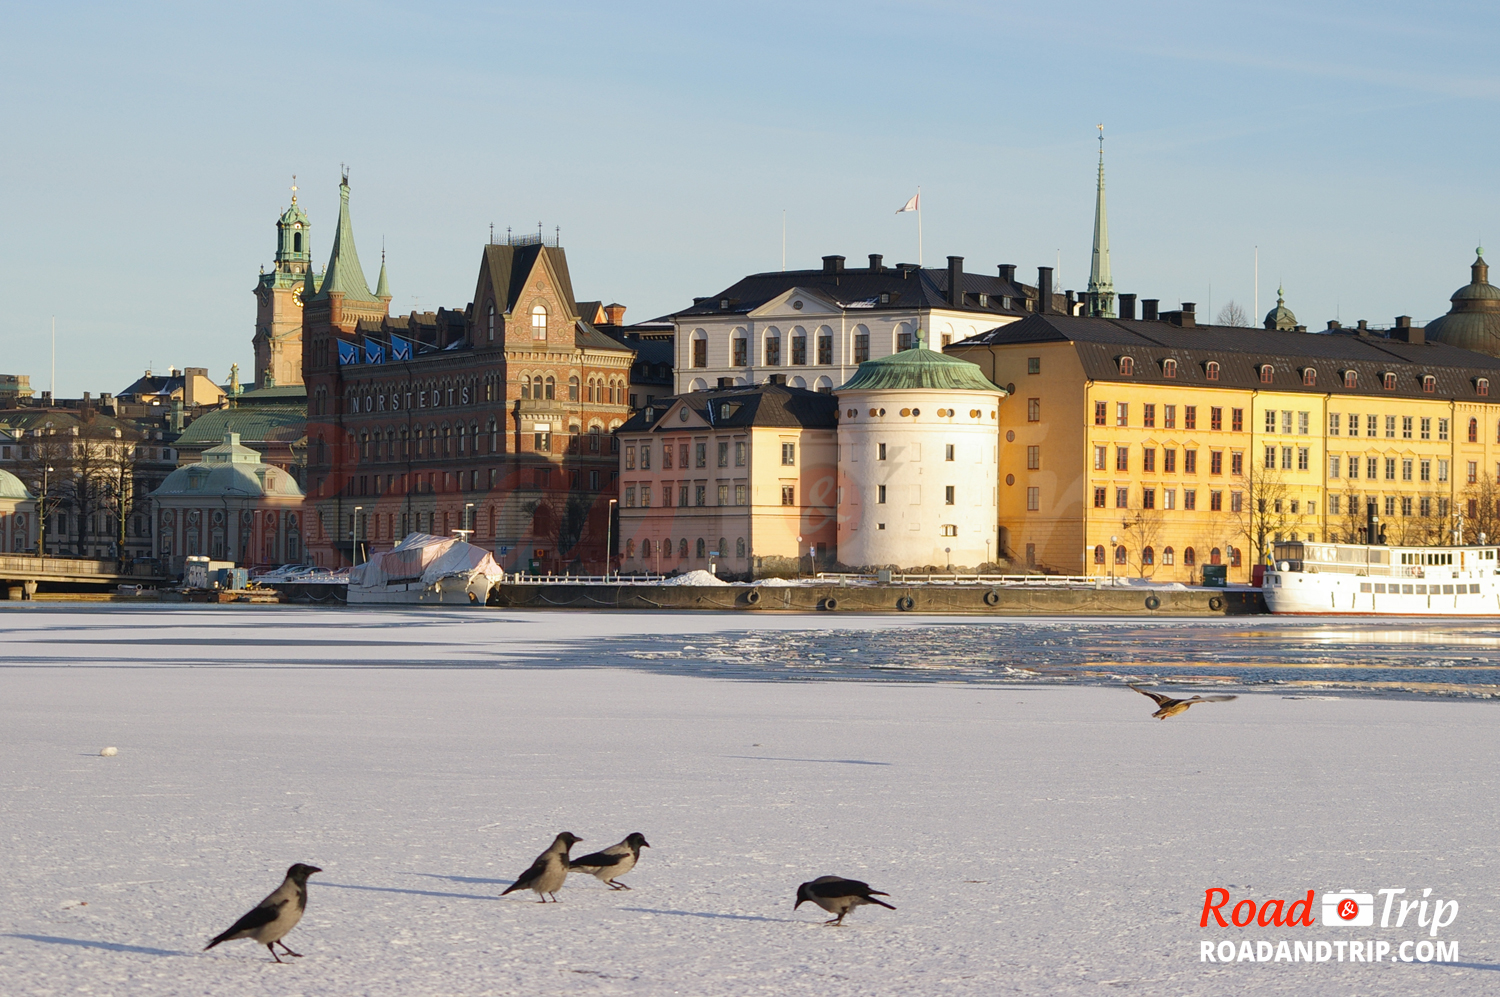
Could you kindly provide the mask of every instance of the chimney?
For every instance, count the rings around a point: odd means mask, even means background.
[[[1012,264],[1003,264],[998,266],[998,270],[1000,279],[1008,283],[1014,284],[1015,278],[1016,266]]]
[[[1066,311],[1067,315],[1073,315],[1077,314],[1076,305],[1075,290],[1070,289],[1065,291]]]
[[[1415,345],[1425,344],[1425,327],[1412,327],[1410,316],[1397,316],[1395,324],[1394,337]]]
[[[1038,314],[1051,314],[1053,310],[1052,292],[1053,267],[1038,267]]]
[[[1360,319],[1357,323],[1357,328],[1360,334],[1364,334],[1368,332],[1368,327],[1367,320]]]
[[[948,305],[955,307],[961,307],[964,302],[962,286],[963,268],[963,256],[948,256]]]
[[[878,273],[883,271],[882,258],[884,257],[880,254],[869,254],[869,271]]]
[[[1142,321],[1159,321],[1158,311],[1159,299],[1141,299],[1142,311]]]
[[[1119,298],[1120,318],[1127,320],[1135,320],[1135,313],[1137,295],[1133,294],[1120,294]]]
[[[845,257],[836,255],[822,257],[823,263],[823,272],[827,274],[841,274],[844,270]]]
[[[1181,327],[1188,328],[1196,326],[1195,303],[1191,302],[1183,302],[1181,306]]]
[[[613,303],[604,307],[608,324],[615,326],[619,326],[623,325],[623,318],[627,307],[617,303]]]

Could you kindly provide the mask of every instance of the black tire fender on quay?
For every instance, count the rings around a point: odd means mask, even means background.
[[[1224,605],[1224,601],[1222,597],[1216,595],[1210,598],[1208,604],[1210,610],[1216,612],[1222,610]]]
[[[1000,600],[999,593],[993,590],[985,592],[983,599],[984,603],[988,606],[996,606]]]
[[[761,599],[761,594],[759,588],[753,588],[746,593],[744,597],[747,604],[754,605],[758,604]]]
[[[909,596],[901,596],[896,602],[896,608],[901,611],[909,611],[915,607],[914,599]]]
[[[1158,597],[1154,595],[1148,595],[1145,600],[1145,607],[1149,610],[1157,610],[1160,606],[1160,601]]]

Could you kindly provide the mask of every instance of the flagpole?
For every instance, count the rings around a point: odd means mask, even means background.
[[[785,273],[786,267],[786,209],[783,209],[783,217],[781,255],[781,270]]]
[[[1260,319],[1258,303],[1258,244],[1254,250],[1254,312],[1252,316],[1252,325]]]
[[[917,189],[917,207],[919,234],[919,268],[923,267],[922,221],[920,194],[920,184]]]

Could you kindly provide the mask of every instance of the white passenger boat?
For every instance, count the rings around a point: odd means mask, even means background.
[[[1369,615],[1500,616],[1500,548],[1489,546],[1418,547],[1331,543],[1287,542],[1274,544],[1275,563],[1266,569],[1262,589],[1268,609],[1275,614],[1334,615]]]

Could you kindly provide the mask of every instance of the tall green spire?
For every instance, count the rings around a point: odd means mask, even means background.
[[[339,219],[328,264],[317,297],[325,298],[332,293],[341,293],[346,301],[376,303],[377,299],[371,293],[357,255],[349,209],[350,192],[347,171],[341,175]]]
[[[375,294],[378,299],[388,300],[393,296],[390,294],[387,277],[385,258],[385,252],[382,248],[382,260],[377,283]]]
[[[1104,139],[1102,123],[1099,127],[1099,157],[1091,271],[1088,287],[1089,314],[1096,317],[1115,318],[1115,295],[1110,268],[1108,238],[1103,149]]]

